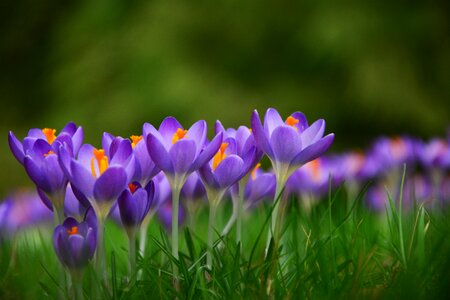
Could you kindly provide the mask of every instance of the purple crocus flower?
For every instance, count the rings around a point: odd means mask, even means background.
[[[69,269],[72,270],[80,270],[84,268],[93,257],[96,247],[97,242],[96,237],[96,229],[95,224],[91,224],[87,219],[84,221],[79,223],[76,219],[69,217],[63,223],[63,224],[56,227],[53,236],[53,241],[54,249],[61,263]]]
[[[267,155],[271,161],[279,183],[284,184],[292,172],[302,165],[322,155],[331,145],[334,139],[334,134],[329,134],[323,138],[326,122],[322,119],[318,120],[309,126],[306,118],[302,112],[296,112],[289,116],[284,123],[278,112],[274,108],[269,108],[266,113],[263,127],[256,109],[253,113],[251,121],[253,131],[257,144]]]
[[[186,131],[174,117],[168,117],[163,120],[158,130],[148,123],[144,124],[143,130],[149,153],[156,166],[164,172],[170,183],[172,190],[172,205],[173,209],[172,224],[172,255],[178,259],[178,214],[180,191],[188,176],[209,161],[219,148],[222,140],[222,134],[217,135],[209,144],[205,145],[207,129],[206,122],[202,120],[195,123]],[[177,267],[174,263],[174,273],[176,278]]]
[[[190,202],[194,201],[198,201],[205,198],[206,194],[206,191],[202,181],[201,181],[200,177],[197,172],[195,172],[188,176],[188,177],[181,191],[181,197],[182,199]]]
[[[448,141],[443,139],[439,139],[435,138],[427,143],[420,143],[420,145],[417,152],[420,160],[423,166],[429,169],[440,169],[443,171],[450,169],[450,149]]]
[[[331,145],[334,139],[334,134],[329,134],[324,137],[325,123],[323,119],[318,120],[309,126],[306,118],[304,114],[300,112],[296,112],[289,116],[284,122],[278,112],[274,108],[269,108],[266,113],[263,127],[258,112],[255,110],[252,115],[251,123],[255,139],[259,147],[268,156],[271,161],[276,178],[276,192],[274,201],[280,196],[281,192],[284,187],[287,180],[292,173],[301,166],[321,156]],[[272,224],[269,232],[268,247],[272,233],[275,233],[275,241],[277,241],[277,226],[279,202],[275,202],[272,217]]]
[[[244,196],[245,201],[246,199],[246,207],[249,208],[254,206],[262,200],[267,199],[272,199],[275,195],[275,190],[276,182],[275,175],[271,172],[263,172],[260,168],[259,162],[252,171],[249,179],[245,187]]]
[[[131,142],[127,139],[116,137],[110,143],[106,143],[107,149],[97,149],[89,144],[85,144],[81,147],[77,158],[72,158],[63,146],[60,149],[60,162],[72,185],[73,189],[78,191],[87,198],[93,207],[99,219],[103,220],[108,213],[112,205],[119,195],[123,192],[130,181],[134,173],[132,149]]]
[[[50,209],[43,204],[36,192],[32,191],[24,190],[22,191],[17,191],[0,203],[0,240],[2,240],[2,236],[5,238],[10,237],[17,233],[20,230],[46,223],[51,222],[53,214]]]
[[[9,132],[9,145],[13,154],[16,158],[24,167],[31,180],[36,184],[37,188],[46,194],[56,208],[58,215],[62,216],[64,195],[65,190],[68,180],[60,166],[57,155],[59,148],[63,145],[67,147],[67,151],[70,156],[76,155],[79,149],[83,139],[83,129],[77,126],[73,123],[68,123],[58,135],[56,135],[56,130],[48,128],[40,129],[35,128],[30,130],[27,137],[25,137],[21,143],[12,132]]]
[[[207,129],[206,122],[202,120],[195,123],[186,131],[179,122],[174,117],[168,117],[163,120],[158,130],[148,123],[144,124],[144,136],[146,136],[146,140],[149,153],[154,162],[166,175],[171,183],[173,189],[177,188],[178,192],[182,187],[188,175],[197,170],[213,157],[219,148],[222,140],[222,134],[218,134],[209,144],[205,146]]]
[[[150,181],[146,187],[142,188],[138,182],[134,182],[129,184],[127,189],[125,189],[119,197],[117,201],[120,212],[121,219],[122,223],[127,230],[133,230],[137,227],[139,227],[150,208],[150,205],[153,200],[154,194],[154,183]]]

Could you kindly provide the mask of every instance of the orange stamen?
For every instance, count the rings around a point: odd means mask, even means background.
[[[103,172],[109,167],[108,158],[105,154],[103,149],[94,149],[93,152],[94,157],[91,160],[91,170],[93,177],[97,177],[96,171],[95,168],[95,161],[97,161],[97,165],[99,170],[99,176],[103,174]]]
[[[132,148],[134,148],[143,138],[143,136],[141,135],[139,136],[133,135],[129,138],[132,140],[131,146],[132,144]]]
[[[392,156],[393,154],[394,158],[399,159],[406,153],[407,149],[407,147],[404,140],[400,137],[396,137],[391,139],[391,146]]]
[[[56,131],[55,129],[47,128],[43,128],[42,131],[46,138],[48,143],[51,145],[54,141],[56,138],[56,134],[55,136]]]
[[[256,174],[257,170],[261,167],[261,164],[259,163],[257,164],[256,165],[251,172],[251,176],[252,180],[255,180],[256,178]]]
[[[46,157],[52,154],[54,154],[56,153],[51,150],[44,154],[44,157]]]
[[[296,126],[299,122],[299,120],[291,116],[290,116],[286,119],[285,123],[289,126],[294,127],[297,131],[297,127]]]
[[[187,138],[187,130],[184,130],[180,128],[178,128],[176,132],[174,134],[172,140],[172,144],[174,144],[180,140],[180,139]]]
[[[217,167],[226,157],[226,156],[225,152],[228,146],[228,143],[222,143],[219,150],[218,151],[213,158],[212,168],[213,170],[214,171]]]
[[[134,192],[138,189],[138,185],[132,184],[134,183],[129,183],[128,186],[131,193],[134,194]]]
[[[76,234],[78,234],[78,227],[76,226],[72,226],[70,230],[67,230],[67,232],[70,236]]]

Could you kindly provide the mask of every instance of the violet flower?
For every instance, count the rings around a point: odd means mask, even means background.
[[[306,163],[319,157],[330,147],[334,139],[334,134],[329,134],[324,137],[325,123],[323,119],[318,120],[309,126],[306,118],[302,112],[296,112],[289,116],[284,122],[278,112],[274,108],[269,108],[266,113],[263,126],[256,110],[252,113],[251,123],[256,142],[261,150],[270,158],[276,177],[276,194],[274,200],[274,206],[272,214],[272,223],[269,232],[268,244],[273,233],[277,234],[278,206],[277,199],[280,195],[289,176],[298,168]],[[279,240],[275,237],[275,241]]]
[[[69,217],[63,223],[63,224],[56,227],[53,236],[53,241],[54,249],[61,263],[69,269],[72,270],[80,270],[84,268],[93,257],[96,247],[96,229],[95,224],[91,224],[86,220],[80,223],[73,218]]]
[[[186,180],[188,175],[197,170],[212,158],[219,148],[222,140],[222,134],[217,135],[208,145],[205,145],[207,129],[206,122],[202,120],[195,123],[186,131],[174,117],[168,117],[163,120],[158,130],[148,123],[144,124],[144,133],[149,153],[156,166],[164,172],[170,183],[172,190],[172,205],[173,209],[172,224],[172,255],[178,259],[178,214],[180,191]],[[177,271],[175,263],[174,266],[174,277],[177,277]]]
[[[47,195],[56,209],[55,217],[63,218],[63,206],[64,194],[68,180],[60,166],[57,154],[60,146],[65,145],[70,156],[76,155],[82,143],[84,134],[82,128],[77,126],[73,123],[68,123],[57,136],[56,130],[48,128],[40,129],[35,128],[30,130],[21,143],[10,130],[8,138],[10,148],[13,154],[20,163],[24,166],[27,173],[31,180],[36,184],[37,188]]]

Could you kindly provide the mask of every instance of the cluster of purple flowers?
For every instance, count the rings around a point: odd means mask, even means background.
[[[138,230],[144,235],[151,216],[158,212],[163,224],[171,223],[172,237],[172,254],[178,258],[178,224],[186,215],[186,203],[207,198],[210,208],[209,246],[212,247],[215,213],[217,207],[223,198],[231,196],[235,209],[238,226],[244,209],[267,197],[278,198],[288,179],[298,168],[319,157],[332,145],[334,134],[324,136],[325,120],[318,120],[310,125],[302,112],[295,112],[283,120],[275,109],[267,109],[263,124],[255,110],[251,118],[251,129],[244,126],[226,129],[218,120],[215,127],[215,136],[209,141],[207,137],[207,123],[199,120],[186,130],[174,117],[166,117],[158,128],[148,123],[143,125],[142,134],[125,138],[104,133],[100,149],[83,142],[83,129],[72,123],[67,124],[59,133],[54,129],[31,129],[26,137],[21,141],[10,131],[9,142],[12,153],[23,166],[31,180],[35,183],[39,196],[48,208],[53,210],[56,229],[54,233],[54,248],[61,262],[70,269],[81,268],[96,254],[96,260],[100,269],[105,268],[103,242],[104,221],[110,215],[122,224],[132,243]],[[272,163],[273,172],[262,172],[259,162],[265,153]],[[278,217],[276,201],[271,231],[274,232]],[[210,255],[207,264],[211,266]]]
[[[333,188],[344,185],[351,199],[355,199],[357,194],[367,182],[371,183],[367,192],[365,205],[373,211],[384,211],[385,205],[388,201],[388,194],[395,201],[399,200],[403,169],[406,164],[406,173],[402,196],[405,208],[410,207],[415,203],[422,203],[430,208],[437,207],[442,207],[447,204],[450,199],[450,154],[449,139],[434,138],[427,142],[416,138],[404,137],[378,138],[366,152],[354,151],[338,154],[323,156],[306,164],[295,172],[289,179],[287,183],[285,195],[295,194],[301,198],[303,204],[308,205],[315,202],[328,194],[330,183]]]

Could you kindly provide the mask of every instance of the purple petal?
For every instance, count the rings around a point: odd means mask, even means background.
[[[264,120],[264,128],[268,134],[269,138],[271,136],[274,129],[282,125],[285,125],[278,111],[273,108],[269,108],[266,112]]]
[[[133,196],[130,191],[126,190],[120,194],[120,195],[117,202],[120,212],[120,214],[122,222],[125,226],[134,226],[138,224],[139,215],[137,203],[133,200],[135,200]]]
[[[122,139],[124,140],[119,141],[116,149],[112,150],[112,146],[111,144],[110,154],[112,157],[110,161],[110,165],[123,165],[123,166],[128,163],[131,158],[133,152],[130,140],[126,139]],[[114,145],[115,141],[113,141]]]
[[[255,110],[252,115],[251,120],[252,131],[255,138],[255,140],[260,149],[267,154],[270,158],[274,158],[274,155],[270,144],[269,143],[268,137],[262,125],[257,111]]]
[[[109,151],[111,144],[115,138],[112,134],[105,132],[104,132],[102,136],[102,150],[103,148],[105,152],[108,157],[110,156]]]
[[[294,112],[291,116],[299,121],[295,126],[297,128],[299,133],[302,133],[307,127],[308,129],[308,122],[305,115],[301,112]]]
[[[97,201],[111,201],[116,199],[122,191],[126,188],[127,180],[127,174],[123,168],[119,167],[112,166],[107,169],[96,181],[94,185],[94,196]]]
[[[66,147],[66,145],[61,145],[58,150],[58,156],[59,164],[61,168],[65,174],[68,178],[71,178],[70,171],[70,163],[72,158],[71,155]]]
[[[291,165],[294,166],[298,165],[302,165],[319,157],[325,152],[326,152],[331,145],[334,139],[334,134],[329,134],[321,139],[315,143],[309,146],[304,149],[292,160]]]
[[[29,130],[27,136],[32,137],[38,139],[42,139],[46,141],[47,140],[46,137],[43,132],[42,129],[37,128],[33,128]]]
[[[218,134],[220,132],[225,132],[225,129],[221,122],[218,119],[215,124],[215,134]]]
[[[217,167],[214,171],[215,177],[218,183],[221,188],[226,188],[230,186],[236,182],[239,178],[242,173],[243,166],[244,164],[241,158],[236,155],[230,155],[223,160]]]
[[[67,182],[67,178],[64,173],[60,166],[57,154],[52,154],[45,157],[45,162],[43,167],[47,180],[52,191],[61,191],[65,189]]]
[[[293,127],[282,125],[275,129],[272,134],[270,138],[270,142],[272,149],[274,153],[274,157],[275,161],[286,163],[289,163],[296,155],[300,153],[301,149],[301,141],[298,133]]]
[[[205,121],[204,120],[200,120],[195,123],[191,126],[187,132],[187,139],[190,140],[194,140],[196,144],[196,156],[197,156],[204,145],[206,140],[207,126]]]
[[[152,134],[149,134],[146,141],[147,143],[147,147],[149,154],[156,166],[160,169],[164,171],[172,174],[174,171],[172,163],[169,154],[166,149],[162,143],[157,137]]]
[[[87,198],[92,198],[95,179],[91,172],[88,171],[83,165],[76,161],[72,160],[70,164],[70,180],[72,184],[72,188],[75,188],[83,194]]]
[[[213,173],[210,165],[209,164],[205,164],[198,170],[198,174],[199,174],[205,186],[211,187],[217,189],[219,188],[219,185]]]
[[[174,169],[174,173],[184,174],[188,172],[194,161],[196,154],[196,144],[193,140],[187,139],[182,139],[175,143],[172,147],[169,153]]]
[[[77,129],[77,127],[74,122],[71,122],[67,123],[65,127],[61,130],[61,133],[66,133],[70,135],[71,136],[73,136]]]
[[[164,119],[161,124],[159,128],[159,131],[166,145],[170,145],[172,143],[172,139],[174,134],[177,130],[178,128],[183,129],[182,125],[173,117],[169,116]]]
[[[49,184],[43,170],[42,169],[42,164],[40,163],[38,164],[34,159],[29,156],[25,156],[24,161],[24,166],[26,171],[30,178],[37,186],[38,187],[47,193],[51,193],[52,192]]]
[[[222,142],[223,135],[222,131],[221,133],[217,134],[213,139],[200,153],[195,161],[192,165],[189,171],[189,173],[193,172],[197,170],[205,164],[216,154],[220,147]]]
[[[73,147],[73,151],[75,157],[78,153],[83,142],[84,138],[84,131],[82,127],[80,126],[73,135],[72,137]]]
[[[18,161],[22,164],[24,163],[24,158],[25,154],[24,153],[22,144],[15,136],[11,130],[8,135],[8,140],[9,146],[13,154]]]
[[[319,140],[323,135],[325,128],[325,121],[322,119],[320,119],[315,122],[309,127],[300,135],[303,148],[305,148]]]

